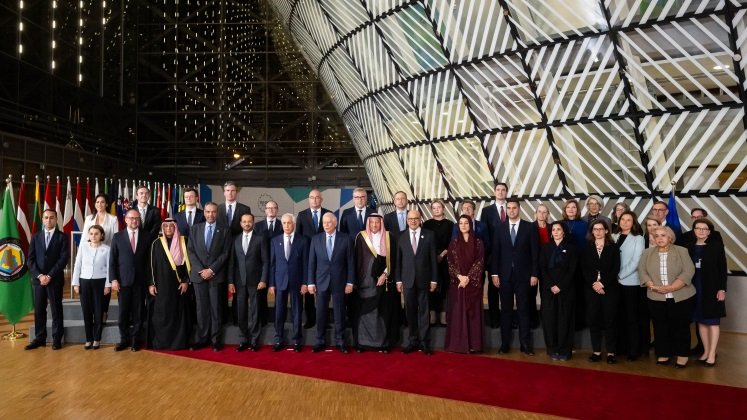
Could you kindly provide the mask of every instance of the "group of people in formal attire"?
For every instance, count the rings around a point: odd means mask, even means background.
[[[508,197],[508,184],[495,184],[495,202],[484,208],[478,221],[474,202],[463,199],[456,224],[445,217],[445,202],[438,200],[431,202],[431,219],[424,221],[419,210],[409,209],[405,192],[394,194],[395,210],[383,216],[368,206],[368,195],[363,187],[353,190],[353,205],[338,216],[323,207],[321,191],[310,191],[307,210],[278,217],[278,203],[269,200],[264,209],[265,219],[257,223],[249,207],[237,201],[238,186],[230,181],[223,184],[225,203],[197,206],[197,191],[188,188],[184,193],[185,209],[163,222],[146,186],[137,188],[137,202],[125,215],[125,228],[120,231],[116,217],[108,214],[105,195],[95,197],[96,212],[86,219],[73,270],[72,285],[80,297],[86,336],[85,349],[99,349],[112,291],[118,292],[120,341],[114,349],[138,351],[143,345],[157,349],[222,349],[229,295],[242,339],[236,351],[260,350],[262,326],[269,321],[268,297],[274,299],[274,352],[290,346],[297,352],[303,351],[303,328],[317,328],[313,352],[323,351],[329,344],[348,354],[347,326],[351,327],[354,350],[388,352],[401,341],[401,325],[407,325],[409,334],[402,352],[432,354],[431,326],[445,325],[445,350],[463,353],[485,352],[485,325],[501,329],[500,353],[509,353],[516,325],[521,352],[534,356],[531,329],[533,318],[541,319],[547,353],[555,360],[568,360],[573,355],[575,331],[588,326],[592,345],[591,362],[601,361],[603,344],[607,363],[616,363],[618,354],[625,351],[630,361],[649,353],[652,323],[657,363],[685,367],[690,353],[690,322],[698,323],[699,359],[704,366],[715,366],[720,318],[725,316],[726,261],[723,243],[704,209],[693,209],[692,231],[675,233],[666,223],[667,203],[656,202],[642,229],[637,216],[623,203],[617,203],[611,218],[600,214],[604,201],[597,195],[588,196],[584,218],[578,200],[566,200],[561,220],[550,222],[546,205],[537,206],[533,222],[521,218],[520,200]],[[62,348],[63,327],[61,298],[69,240],[57,228],[57,213],[49,208],[43,214],[44,229],[32,237],[28,261],[34,282],[36,335],[25,349],[46,346],[46,303],[51,303],[53,349]],[[330,302],[333,321],[332,344],[326,338]],[[487,283],[487,315],[482,301]],[[287,335],[285,322],[289,313],[291,323]]]

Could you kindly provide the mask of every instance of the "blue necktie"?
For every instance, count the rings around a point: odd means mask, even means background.
[[[314,227],[315,232],[316,230],[317,229],[319,224],[319,220],[317,214],[317,210],[314,210],[313,213],[312,220]]]
[[[510,231],[511,237],[512,245],[515,245],[516,233],[516,224],[512,224],[511,227],[511,233]]]
[[[403,211],[402,213],[399,213],[399,230],[402,231],[405,229],[405,219]]]
[[[362,210],[358,210],[358,218],[359,230],[364,230],[364,226],[362,214]]]
[[[327,255],[329,260],[331,261],[332,257],[333,247],[333,243],[332,238],[334,238],[330,235],[328,236],[327,247]]]
[[[228,207],[227,215],[227,219],[228,225],[230,225],[232,221],[233,214],[232,209],[232,205],[229,204]]]
[[[208,229],[207,234],[205,240],[205,244],[207,249],[210,250],[211,245],[213,237],[213,225],[208,225]]]

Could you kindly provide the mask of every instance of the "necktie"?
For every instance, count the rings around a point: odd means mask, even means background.
[[[139,209],[141,217],[141,221],[144,225],[145,221],[146,209],[139,207]]]
[[[46,232],[46,236],[45,249],[47,249],[49,245],[51,238],[51,232]]]
[[[364,228],[362,213],[362,210],[359,209],[358,212],[358,218],[359,230],[363,230]]]
[[[405,229],[405,219],[404,214],[405,213],[401,212],[399,214],[399,230],[401,231]]]
[[[188,226],[190,226],[191,227],[193,223],[192,212],[193,211],[188,211],[187,214],[187,218]]]
[[[229,204],[228,206],[227,217],[227,221],[228,225],[230,225],[232,221],[233,214],[232,209],[232,204]]]
[[[417,249],[417,233],[418,232],[414,231],[412,233],[412,239],[411,243],[413,251],[413,253],[416,253]]]
[[[513,245],[515,244],[516,234],[516,225],[515,223],[511,225],[511,232],[510,232],[512,244]]]
[[[274,220],[272,221],[270,221],[269,228],[269,230],[271,233],[274,232]]]
[[[291,248],[291,236],[286,236],[285,257],[287,261],[289,259]]]
[[[327,247],[327,251],[328,259],[331,260],[333,249],[333,240],[331,235],[328,236]]]
[[[134,254],[136,251],[136,247],[135,232],[133,231],[131,232],[130,243],[131,247]]]
[[[210,250],[211,244],[213,237],[213,225],[208,225],[208,229],[207,234],[205,240],[205,244],[207,249]]]
[[[501,222],[505,222],[505,218],[506,216],[504,206],[501,205],[500,208],[500,218]]]
[[[312,220],[314,227],[315,231],[317,229],[319,224],[319,220],[317,214],[317,210],[314,210],[313,213]]]
[[[244,237],[243,242],[243,248],[244,254],[246,254],[248,249],[249,241],[249,236],[248,234],[244,234],[243,237]]]

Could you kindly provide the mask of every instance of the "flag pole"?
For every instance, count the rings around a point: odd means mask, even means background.
[[[2,335],[2,340],[6,340],[15,341],[15,340],[27,337],[25,333],[17,331],[16,328],[16,324],[12,324],[12,331],[6,334]]]

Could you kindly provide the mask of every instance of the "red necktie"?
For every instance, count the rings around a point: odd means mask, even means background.
[[[132,231],[131,234],[130,242],[133,253],[135,253],[136,252],[136,248],[135,233],[136,232]]]
[[[503,206],[500,206],[500,218],[501,222],[505,222],[505,210]]]

